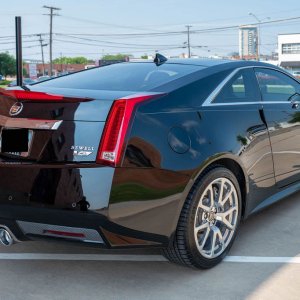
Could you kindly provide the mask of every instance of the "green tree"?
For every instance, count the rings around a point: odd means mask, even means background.
[[[84,57],[60,57],[53,60],[54,65],[55,64],[86,64],[90,61],[86,58]]]
[[[27,70],[24,66],[23,69],[22,73],[23,71],[23,76],[26,77],[28,76]]]
[[[141,59],[148,59],[148,55],[143,55],[142,54]]]
[[[104,55],[102,58],[102,60],[122,60],[132,55],[124,54],[118,54],[114,55],[106,54],[108,55]]]
[[[16,74],[16,61],[14,57],[8,53],[0,53],[0,74],[4,76],[5,78],[9,75],[12,76]]]

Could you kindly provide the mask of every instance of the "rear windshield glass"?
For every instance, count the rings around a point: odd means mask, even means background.
[[[191,73],[203,69],[203,67],[201,66],[178,64],[165,64],[157,66],[153,63],[120,63],[112,65],[91,69],[50,80],[45,82],[39,83],[39,86],[50,87],[80,89],[103,90],[122,91],[123,90],[132,91],[147,91]]]

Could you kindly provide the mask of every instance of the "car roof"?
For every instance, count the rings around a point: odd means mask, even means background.
[[[196,65],[206,67],[211,67],[221,65],[226,65],[234,67],[253,66],[258,66],[256,67],[263,66],[270,66],[274,67],[276,66],[266,63],[257,61],[241,60],[233,60],[213,59],[203,59],[192,58],[188,59],[168,59],[167,64],[179,64],[192,65]]]
[[[214,59],[210,59],[192,58],[186,59],[172,58],[167,60],[164,64],[172,64],[193,65],[201,67],[203,68],[201,69],[206,69],[208,68],[221,66],[220,67],[225,69],[230,68],[235,69],[233,68],[238,68],[250,66],[263,67],[271,67],[275,69],[281,69],[276,66],[271,64],[270,64],[262,62],[249,60],[232,60]],[[131,61],[128,63],[153,63],[152,61],[148,61],[141,60],[137,61]]]
[[[179,64],[192,65],[196,65],[206,67],[214,66],[226,63],[233,62],[229,60],[213,59],[201,59],[191,58],[189,59],[168,59],[166,63],[169,64]]]

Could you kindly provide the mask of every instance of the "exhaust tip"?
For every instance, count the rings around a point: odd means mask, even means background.
[[[14,240],[11,234],[5,229],[4,228],[0,228],[0,243],[5,246],[11,246],[13,244]]]

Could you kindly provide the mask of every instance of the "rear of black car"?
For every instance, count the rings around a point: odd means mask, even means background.
[[[166,64],[158,66],[152,63],[124,63],[90,70],[47,81],[31,86],[29,91],[20,88],[12,90],[1,90],[0,121],[1,138],[0,165],[0,225],[8,229],[17,241],[35,237],[61,238],[110,246],[129,246],[161,245],[167,243],[174,221],[171,217],[166,224],[162,224],[162,210],[157,220],[148,220],[154,224],[145,224],[148,211],[160,209],[161,205],[156,199],[163,199],[163,205],[168,209],[168,197],[183,191],[189,179],[185,174],[176,174],[155,167],[152,150],[148,148],[145,153],[149,153],[148,164],[142,166],[124,165],[124,155],[130,151],[136,155],[135,149],[128,149],[128,140],[137,109],[150,101],[162,101],[168,92],[160,87],[189,75],[200,70],[199,66],[175,64]],[[132,197],[132,190],[136,193],[136,197]]]

